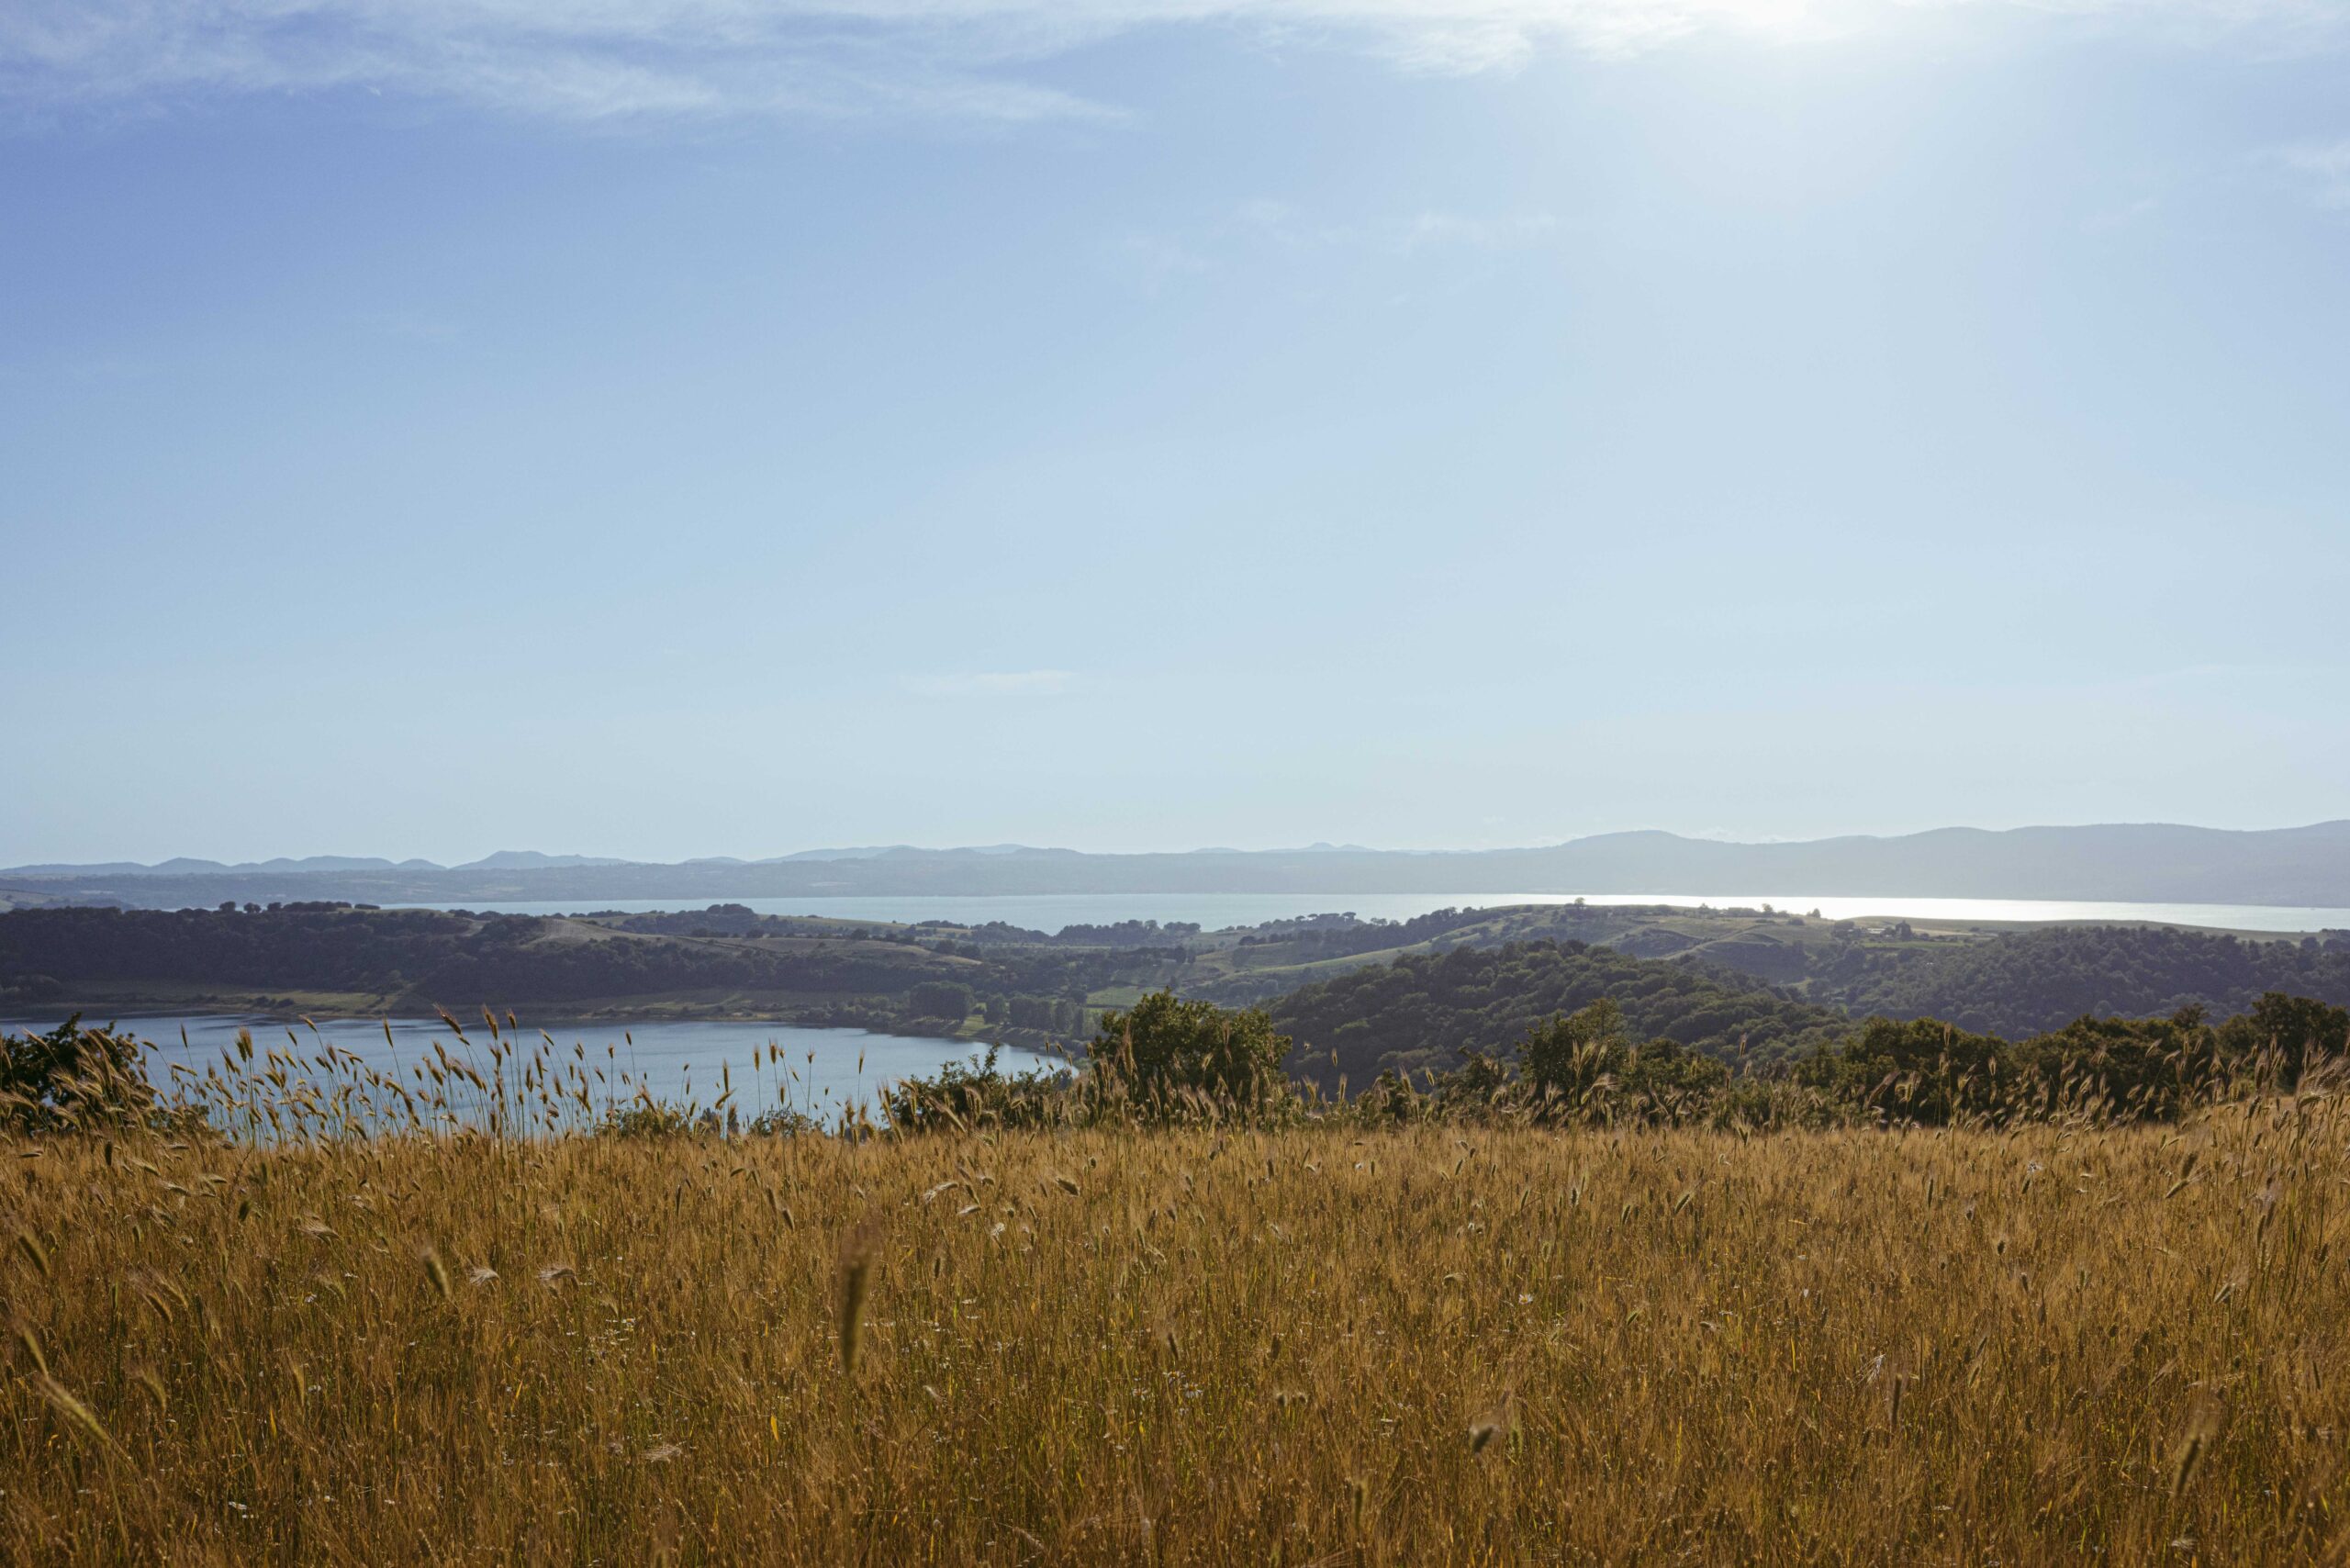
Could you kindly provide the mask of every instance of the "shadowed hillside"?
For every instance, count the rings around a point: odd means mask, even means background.
[[[1848,1025],[1842,1015],[1764,987],[1748,986],[1688,964],[1639,958],[1572,941],[1514,943],[1496,948],[1459,947],[1444,954],[1404,958],[1302,989],[1270,1004],[1275,1026],[1297,1041],[1292,1070],[1330,1088],[1342,1073],[1358,1088],[1387,1067],[1416,1073],[1452,1069],[1464,1050],[1506,1056],[1535,1025],[1607,997],[1622,1008],[1627,1032],[1637,1040],[1661,1036],[1719,1059],[1784,1060],[1830,1039]]]
[[[1816,952],[1808,995],[1859,1014],[1942,1018],[1963,1028],[2016,1038],[2059,1027],[2082,1015],[2154,1016],[2194,1003],[2220,1015],[2244,1012],[2264,992],[2281,991],[2338,1004],[2350,1002],[2350,944],[2244,940],[2232,935],[2162,927],[2053,927],[2006,935],[1988,941],[1925,946],[1848,945]]]

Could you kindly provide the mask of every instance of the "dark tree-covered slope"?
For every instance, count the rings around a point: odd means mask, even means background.
[[[2339,945],[2247,940],[2226,935],[2161,927],[2051,927],[1989,940],[1908,952],[1872,950],[1857,946],[1818,953],[1808,991],[1815,1000],[1839,1004],[1856,1016],[1936,1017],[1966,1030],[2018,1039],[2061,1028],[2083,1015],[2140,1017],[2168,1015],[2186,1004],[2200,1004],[2217,1017],[2247,1012],[2263,993],[2277,991],[2338,1004],[2350,1003],[2350,949]]]
[[[0,978],[44,977],[69,990],[77,982],[158,981],[251,988],[374,993],[408,1002],[472,1008],[707,988],[740,988],[800,991],[904,991],[922,980],[975,971],[979,966],[907,944],[852,940],[775,942],[642,935],[588,922],[554,918],[312,905],[258,912],[77,909],[22,911],[0,914]]]
[[[1623,1010],[1627,1030],[1636,1040],[1662,1036],[1717,1058],[1735,1058],[1741,1047],[1756,1061],[1783,1060],[1834,1037],[1848,1026],[1844,1017],[1763,986],[1746,987],[1687,963],[1634,958],[1576,942],[1537,941],[1489,948],[1458,947],[1441,955],[1410,956],[1304,988],[1270,1004],[1277,1028],[1297,1040],[1291,1070],[1331,1085],[1341,1073],[1360,1087],[1383,1068],[1449,1070],[1464,1049],[1505,1056],[1538,1022],[1608,997]]]

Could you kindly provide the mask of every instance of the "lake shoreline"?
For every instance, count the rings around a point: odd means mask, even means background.
[[[547,1018],[498,1024],[503,1042],[496,1047],[477,1017],[460,1037],[438,1016],[378,1018],[319,1015],[314,1029],[297,1019],[182,1009],[169,1014],[114,1016],[124,1034],[139,1041],[151,1081],[186,1085],[247,1048],[288,1058],[296,1073],[318,1081],[410,1081],[442,1058],[468,1063],[486,1079],[494,1078],[492,1053],[502,1049],[508,1059],[502,1081],[511,1088],[533,1063],[565,1085],[563,1097],[590,1110],[651,1100],[678,1105],[733,1104],[747,1117],[781,1106],[828,1123],[845,1109],[874,1106],[890,1085],[956,1070],[973,1071],[981,1058],[1000,1049],[1000,1070],[1009,1074],[1063,1069],[1066,1059],[1025,1046],[852,1027],[812,1026],[760,1020],[668,1019],[625,1022]],[[62,1023],[72,1009],[0,1010],[0,1033],[47,1032]]]
[[[968,1026],[964,1031],[923,1029],[913,1023],[825,1023],[805,1016],[782,1016],[768,1009],[648,1005],[554,1015],[511,1010],[523,1033],[662,1024],[767,1024],[795,1030],[820,1030],[962,1045],[1001,1044],[1008,1048],[1045,1050],[1035,1040],[1013,1037],[1035,1032]],[[291,1007],[227,1000],[202,1002],[158,994],[11,1004],[10,1013],[80,1017],[86,1024],[103,1021],[129,1029],[143,1019],[196,1017],[252,1020],[295,1025],[311,1019],[320,1025],[440,1025],[441,1014],[410,1008],[370,1009],[300,1004]],[[480,1018],[450,1014],[469,1035],[483,1027]],[[505,1010],[497,1011],[498,1028],[509,1032]]]

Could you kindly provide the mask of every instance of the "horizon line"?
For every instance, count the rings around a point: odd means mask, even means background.
[[[822,846],[756,857],[719,854],[661,860],[569,852],[499,849],[469,860],[443,863],[415,856],[405,857],[327,853],[234,861],[183,854],[158,860],[36,861],[0,867],[0,876],[54,877],[79,874],[159,874],[162,867],[184,863],[199,869],[250,871],[302,866],[319,860],[378,863],[324,869],[440,873],[470,870],[586,869],[625,867],[681,868],[698,865],[774,865],[822,857],[868,859],[892,855],[1047,855],[1105,858],[1183,857],[1206,856],[1358,855],[1412,857],[1479,857],[1542,852],[1609,838],[1661,837],[1728,848],[1790,848],[1849,841],[1892,842],[1952,833],[1993,836],[2038,832],[2162,829],[2236,836],[2290,834],[2350,825],[2350,816],[2266,827],[2230,828],[2168,821],[2022,823],[1998,829],[1955,823],[1897,833],[1844,833],[1808,837],[1741,838],[1655,827],[1605,830],[1550,841],[1490,847],[1393,848],[1324,842],[1256,848],[1205,846],[1178,850],[1087,849],[1013,843],[931,846],[900,843],[881,846]],[[551,862],[545,865],[497,865],[502,860]]]

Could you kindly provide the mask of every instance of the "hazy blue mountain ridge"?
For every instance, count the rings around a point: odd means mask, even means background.
[[[140,904],[337,898],[375,902],[493,900],[732,899],[778,896],[1261,892],[1628,893],[1941,897],[2350,906],[2350,820],[2296,828],[2239,832],[2160,823],[1985,830],[1954,827],[1895,837],[1848,836],[1804,842],[1742,845],[1654,831],[1606,834],[1545,847],[1460,852],[1402,852],[1337,848],[1107,855],[1023,846],[820,851],[749,863],[720,858],[667,866],[509,850],[446,870],[418,862],[309,860],[231,867],[182,860],[158,866],[31,867],[0,872],[0,886]]]

